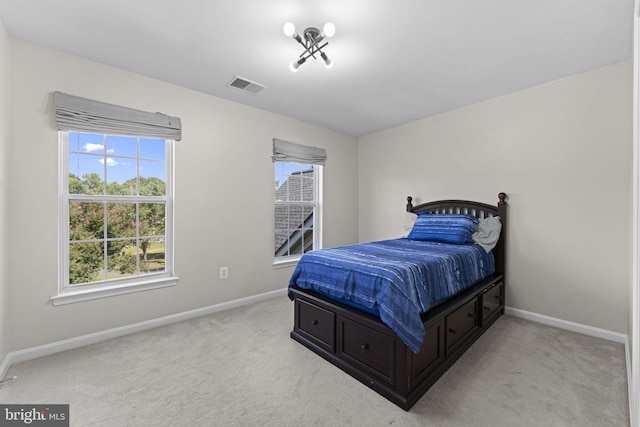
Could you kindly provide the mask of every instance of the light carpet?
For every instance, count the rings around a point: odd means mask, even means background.
[[[450,426],[629,426],[625,355],[623,345],[503,315],[441,378],[407,413],[288,337],[293,323],[293,303],[283,297],[142,332],[13,365],[8,373],[19,377],[0,386],[0,403],[39,404],[69,403],[71,426]]]

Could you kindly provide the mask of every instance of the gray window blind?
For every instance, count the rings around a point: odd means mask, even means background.
[[[152,113],[96,101],[59,92],[54,93],[57,126],[59,130],[147,137],[177,140],[181,140],[181,118],[173,117],[159,113]]]
[[[321,148],[307,146],[274,138],[273,141],[273,161],[290,162],[306,164],[324,165],[327,156],[325,150]]]

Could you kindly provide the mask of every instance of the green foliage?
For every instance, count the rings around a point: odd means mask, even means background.
[[[156,177],[144,178],[146,177],[140,177],[140,194],[146,196],[160,196],[165,195],[166,187],[165,182]]]
[[[84,202],[71,202],[69,206],[69,236],[71,241],[83,240],[100,239],[104,233],[104,206],[102,203]]]
[[[101,244],[95,243],[79,243],[70,246],[69,257],[69,278],[70,284],[76,284],[80,283],[93,282],[100,279],[99,272],[103,265],[103,254]]]
[[[92,173],[83,175],[83,181],[82,183],[85,190],[85,194],[103,194],[104,188],[104,184],[99,174],[95,173]]]
[[[162,240],[150,236],[164,236],[166,212],[164,203],[106,202],[88,202],[72,201],[69,205],[69,238],[71,243],[69,252],[70,284],[88,283],[103,280],[105,271],[103,242],[106,236],[107,271],[127,275],[137,274],[137,267],[142,272],[149,272],[148,250],[151,245]],[[132,179],[121,184],[116,182],[105,185],[98,174],[93,173],[84,175],[81,179],[69,173],[69,194],[84,194],[101,195],[106,191],[108,195],[137,195],[138,180]],[[166,187],[163,181],[155,177],[147,178],[139,177],[140,194],[146,196],[165,196]],[[140,237],[140,245],[136,251],[136,232]],[[136,265],[138,251],[141,255],[140,266]],[[140,227],[136,228],[136,209]]]
[[[114,256],[109,256],[109,266],[111,270],[116,271],[122,274],[131,274],[135,273],[136,269],[136,259],[135,255],[129,254],[121,251]]]
[[[69,193],[72,194],[81,194],[86,193],[86,188],[85,190],[84,185],[81,179],[80,179],[76,176],[70,172],[69,177]]]

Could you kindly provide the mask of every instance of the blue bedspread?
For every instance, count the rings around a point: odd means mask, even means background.
[[[419,314],[426,312],[432,304],[455,294],[479,280],[492,274],[495,268],[493,255],[478,245],[458,245],[412,240],[403,238],[311,251],[302,256],[290,279],[289,286],[314,290],[338,299],[350,301],[378,314],[383,322],[387,325],[416,353],[420,349],[426,333]]]

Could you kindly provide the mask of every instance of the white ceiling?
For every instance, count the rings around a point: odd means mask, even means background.
[[[358,136],[631,58],[632,47],[633,0],[316,0],[90,0],[0,0],[0,18],[11,36],[192,89]],[[303,51],[300,45],[283,34],[282,25],[291,20],[299,31],[310,26],[321,28],[325,22],[332,21],[338,30],[325,50],[335,65],[327,70],[321,61],[308,60],[295,74],[287,66]],[[255,96],[226,86],[236,75],[268,87]]]

